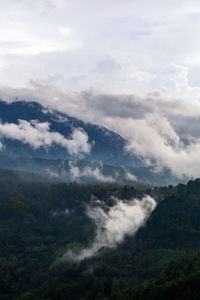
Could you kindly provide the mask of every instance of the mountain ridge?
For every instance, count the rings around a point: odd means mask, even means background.
[[[92,146],[91,151],[92,152],[85,156],[90,160],[100,160],[103,162],[110,162],[114,165],[124,164],[141,165],[141,161],[136,157],[126,153],[124,149],[127,142],[119,135],[105,128],[89,123],[84,122],[68,115],[43,106],[36,102],[16,101],[9,103],[0,100],[0,119],[2,123],[12,123],[17,124],[19,119],[29,122],[32,120],[36,120],[42,123],[50,122],[50,132],[58,132],[65,137],[69,137],[73,130],[77,128],[82,128],[88,136],[88,141]],[[16,154],[13,148],[18,149],[17,148],[28,155],[54,159],[54,158],[69,159],[70,155],[66,154],[66,150],[54,146],[49,148],[47,153],[42,148],[34,151],[26,145],[21,145],[21,143],[11,140],[6,140],[7,150],[11,148],[11,154],[16,155]]]

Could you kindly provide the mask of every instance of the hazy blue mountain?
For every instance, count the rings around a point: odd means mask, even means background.
[[[39,174],[61,180],[67,182],[89,183],[100,182],[105,183],[132,184],[140,183],[155,185],[164,185],[177,184],[180,182],[185,182],[176,178],[166,169],[159,173],[155,173],[152,167],[142,167],[114,166],[106,164],[101,164],[97,162],[92,162],[81,160],[76,161],[56,159],[49,159],[34,157],[22,156],[16,157],[7,155],[3,152],[0,156],[0,165],[2,168],[19,170],[31,173]],[[72,167],[77,169],[80,174],[76,177],[72,177]]]
[[[65,137],[69,137],[73,130],[77,128],[82,128],[87,134],[89,138],[89,143],[92,144],[92,149],[90,154],[86,155],[86,160],[100,160],[104,163],[118,166],[122,164],[134,166],[141,166],[142,164],[140,160],[134,156],[125,153],[124,146],[126,145],[126,141],[122,137],[111,131],[103,127],[100,127],[89,123],[85,123],[82,121],[57,111],[44,108],[39,103],[35,102],[17,101],[9,104],[3,101],[0,101],[0,117],[1,123],[12,123],[17,124],[19,119],[28,121],[37,120],[40,122],[50,122],[50,132],[58,132]],[[3,143],[6,147],[5,152],[15,156],[27,156],[44,158],[49,159],[67,159],[71,158],[66,149],[56,145],[53,145],[47,149],[41,147],[38,149],[34,149],[27,145],[13,139],[5,139],[4,137]]]
[[[74,181],[82,183],[93,182],[105,182],[132,183],[137,181],[155,185],[161,185],[176,184],[181,181],[174,177],[168,169],[163,170],[156,174],[153,167],[145,167],[142,161],[137,157],[126,152],[125,148],[127,141],[117,134],[105,128],[94,125],[90,123],[86,123],[73,117],[45,107],[36,102],[18,101],[9,103],[0,100],[0,121],[1,125],[15,125],[19,126],[19,120],[23,120],[31,123],[33,119],[40,123],[49,122],[49,133],[60,133],[65,138],[69,139],[73,131],[80,128],[88,135],[88,143],[92,144],[90,153],[86,153],[81,159],[68,153],[67,149],[55,143],[48,147],[43,146],[35,148],[26,143],[4,134],[0,135],[0,142],[4,145],[0,152],[0,167],[4,168],[13,169],[55,177],[68,182]]]

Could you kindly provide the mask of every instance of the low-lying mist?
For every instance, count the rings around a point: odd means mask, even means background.
[[[113,207],[108,207],[104,202],[104,206],[99,200],[96,200],[94,204],[87,206],[86,213],[89,218],[93,220],[94,224],[96,227],[95,237],[91,245],[77,253],[72,253],[68,251],[63,257],[67,260],[78,262],[84,259],[97,255],[102,248],[113,248],[123,241],[126,235],[131,235],[135,234],[140,227],[143,226],[153,210],[154,210],[156,206],[156,202],[151,196],[147,195],[140,200],[138,199],[133,199],[130,201],[124,201],[113,197],[114,203]]]

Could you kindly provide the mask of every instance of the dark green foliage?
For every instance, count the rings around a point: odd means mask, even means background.
[[[42,178],[38,178],[33,175],[29,175],[19,172],[14,172],[0,169],[0,243],[0,279],[1,293],[2,297],[11,299],[22,292],[39,286],[49,279],[50,275],[56,283],[57,273],[61,276],[65,269],[65,275],[69,267],[64,264],[59,265],[59,260],[68,249],[79,249],[86,246],[93,237],[95,229],[92,222],[85,214],[85,206],[90,202],[92,194],[112,206],[110,195],[129,198],[134,197],[141,197],[145,192],[133,188],[112,186],[68,184],[60,183],[50,183]],[[70,287],[75,285],[76,281],[72,281]]]
[[[170,264],[166,271],[161,274],[154,279],[149,281],[144,282],[143,284],[136,287],[130,288],[119,293],[113,293],[109,299],[122,300],[120,299],[127,300],[133,299],[142,300],[163,300],[167,299],[176,300],[198,300],[200,295],[200,253],[193,253],[185,255],[179,260]]]
[[[200,183],[199,178],[193,182],[191,181],[186,185],[179,185],[175,188],[175,192],[163,200],[152,214],[146,226],[140,229],[137,235],[137,245],[140,245],[143,249],[144,247],[153,248],[162,247],[171,249],[182,248],[188,249],[200,247]]]
[[[193,254],[189,257],[185,256],[176,263],[168,264],[176,260],[189,250],[193,253],[194,249],[199,249],[200,216],[200,184],[199,180],[175,187],[161,188],[145,188],[137,189],[133,187],[112,185],[85,185],[57,183],[53,183],[43,178],[18,172],[0,170],[0,295],[2,300],[25,300],[102,299],[197,299],[200,270],[200,254]],[[83,261],[79,264],[60,260],[67,250],[75,251],[87,246],[93,239],[95,231],[94,225],[85,213],[85,206],[90,203],[92,194],[109,206],[113,205],[111,195],[123,199],[140,198],[145,194],[151,194],[159,203],[145,227],[141,228],[135,237],[128,237],[116,248],[108,250],[102,249],[100,255]]]

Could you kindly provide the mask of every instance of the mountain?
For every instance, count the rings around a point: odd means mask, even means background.
[[[36,102],[17,101],[9,103],[0,100],[0,167],[19,170],[32,173],[36,173],[49,176],[69,182],[76,181],[81,183],[108,182],[118,182],[130,184],[136,181],[157,185],[177,184],[180,181],[170,173],[169,169],[165,169],[159,172],[155,172],[154,167],[145,167],[142,161],[137,157],[126,152],[125,147],[128,142],[120,136],[106,128],[87,123],[62,113],[43,106]]]
[[[74,129],[81,129],[88,135],[88,142],[91,146],[91,152],[85,155],[86,160],[94,160],[101,161],[104,163],[108,163],[112,165],[129,164],[132,166],[137,166],[141,165],[141,161],[134,156],[127,154],[124,149],[126,142],[122,137],[103,127],[100,127],[89,123],[85,123],[82,121],[57,111],[43,107],[39,103],[35,102],[18,101],[9,103],[0,100],[0,117],[1,123],[18,124],[20,120],[24,120],[30,123],[33,120],[37,120],[37,122],[42,123],[48,122],[50,126],[49,132],[58,133],[67,139],[72,133]],[[5,134],[3,137],[3,143],[5,147],[5,152],[15,156],[25,156],[38,157],[48,159],[68,159],[72,158],[75,159],[75,157],[71,155],[67,149],[58,144],[54,143],[47,147],[43,146],[36,148],[30,146],[25,139],[21,141],[14,136],[9,136]]]

